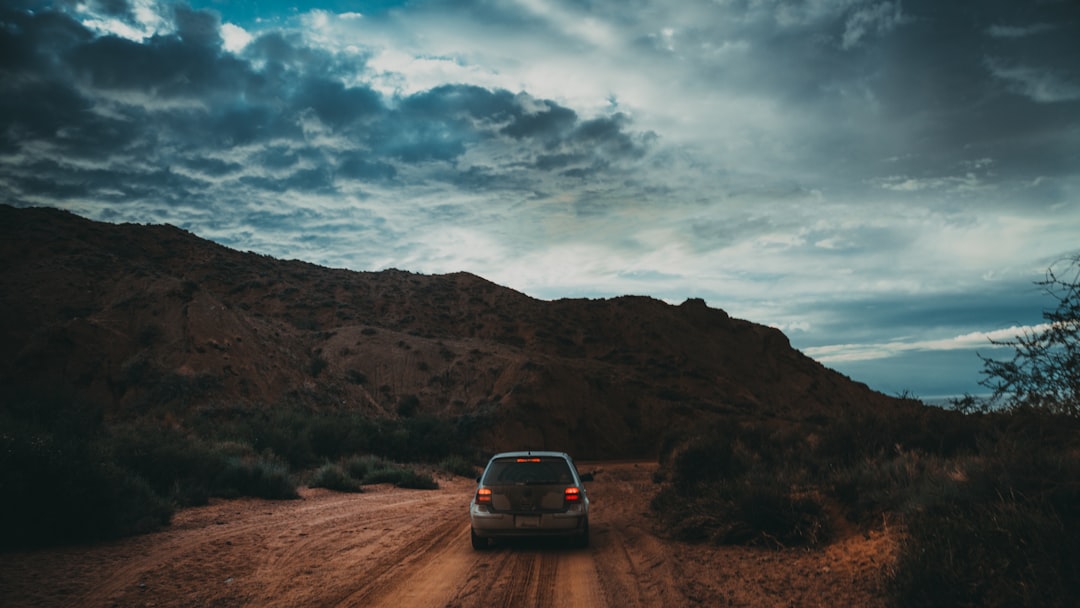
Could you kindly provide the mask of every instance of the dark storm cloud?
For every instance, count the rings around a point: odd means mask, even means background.
[[[921,2],[904,4],[910,22],[882,46],[887,69],[875,84],[886,109],[885,118],[913,129],[925,166],[960,154],[993,156],[1008,170],[1018,165],[1040,165],[1059,157],[1067,142],[1054,133],[1074,118],[1080,96],[1054,105],[1015,89],[1002,79],[995,65],[1023,65],[1044,74],[1060,73],[1080,85],[1080,73],[1069,57],[1080,57],[1080,41],[1070,37],[1080,16],[1077,3],[1041,3],[1037,8],[1025,3],[999,3],[995,11],[973,11],[963,3]],[[995,22],[1025,22],[1033,12],[1043,18],[1074,25],[1070,28],[1036,33],[1024,40],[1004,39],[989,34]],[[1018,137],[1021,143],[1039,141],[1038,145],[1014,147]],[[992,15],[993,22],[987,22],[983,14]]]
[[[918,340],[930,336],[941,336],[944,329],[946,337],[1013,326],[1018,327],[1036,325],[1042,321],[1041,312],[1052,303],[1031,282],[1011,281],[1006,283],[985,285],[981,292],[951,290],[944,286],[934,294],[883,294],[872,297],[836,298],[814,304],[805,303],[807,313],[831,319],[820,323],[820,339],[803,343],[808,347],[831,343],[859,343],[871,340],[884,328],[889,328],[898,339]]]
[[[507,91],[491,91],[485,88],[469,85],[443,85],[427,91],[412,95],[402,101],[401,110],[407,116],[428,120],[434,120],[447,117],[478,120],[489,125],[498,125],[512,120],[519,111],[515,106],[514,95]]]
[[[1068,1],[1045,2],[907,0],[903,2],[731,2],[701,10],[702,18],[673,30],[669,41],[662,41],[653,32],[636,38],[636,50],[653,57],[674,55],[692,67],[697,79],[683,94],[713,95],[718,87],[743,95],[760,96],[786,115],[807,117],[801,133],[782,142],[784,170],[798,170],[808,165],[818,171],[864,178],[889,172],[922,179],[965,173],[960,161],[993,158],[995,170],[978,175],[985,182],[997,183],[1046,175],[1072,175],[1080,161],[1075,144],[1075,118],[1080,108],[1080,36],[1080,3]]]
[[[173,10],[174,31],[137,41],[110,35],[97,35],[64,14],[47,10],[34,12],[6,9],[0,12],[3,81],[0,85],[0,148],[16,160],[0,168],[7,195],[17,203],[23,195],[37,199],[77,196],[80,183],[90,192],[109,179],[139,186],[115,188],[109,201],[153,195],[154,182],[171,166],[184,169],[158,184],[160,200],[180,201],[177,192],[200,192],[199,204],[210,204],[216,182],[234,179],[237,186],[267,192],[290,190],[332,194],[339,178],[375,182],[396,179],[402,166],[460,162],[470,146],[482,143],[489,147],[480,167],[460,167],[458,173],[439,168],[428,176],[462,186],[476,180],[469,176],[479,170],[492,185],[522,182],[515,174],[527,168],[594,170],[640,156],[647,141],[630,133],[629,121],[622,117],[581,120],[574,111],[550,101],[532,99],[525,94],[465,85],[447,85],[389,100],[364,83],[345,85],[342,76],[363,71],[363,54],[349,61],[303,44],[293,36],[274,31],[257,38],[238,56],[223,51],[218,17],[179,5]],[[113,3],[106,12],[126,18],[131,14],[121,3]],[[93,170],[72,166],[78,160],[95,164]]]
[[[337,129],[342,129],[367,118],[377,118],[385,111],[378,93],[366,87],[345,87],[341,82],[324,78],[317,78],[306,81],[301,85],[300,90],[293,100],[294,111],[300,112],[308,108],[312,109],[324,124]]]
[[[1074,58],[1080,56],[1080,40],[1074,34],[1080,22],[1080,5],[1074,2],[1021,3],[995,2],[991,11],[981,3],[921,1],[903,3],[905,22],[874,51],[880,55],[872,64],[885,67],[867,81],[882,104],[882,119],[896,129],[906,129],[905,146],[907,155],[900,168],[918,177],[960,171],[955,159],[993,158],[995,174],[985,177],[996,181],[1073,172],[1077,158],[1069,131],[1080,105],[1080,94],[1052,101],[1011,84],[998,66],[1021,66],[1042,77],[1057,79],[1058,86],[1080,86],[1080,73]],[[993,36],[994,27],[1030,25],[1033,19],[1063,24],[1061,28],[1036,30],[1022,39]]]

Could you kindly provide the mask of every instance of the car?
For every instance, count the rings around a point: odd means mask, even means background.
[[[471,524],[471,541],[474,549],[484,550],[496,539],[519,537],[564,537],[570,539],[575,547],[586,548],[589,542],[589,499],[583,482],[593,480],[590,474],[580,474],[572,458],[567,453],[551,451],[517,451],[500,453],[491,457],[478,481],[469,509]]]

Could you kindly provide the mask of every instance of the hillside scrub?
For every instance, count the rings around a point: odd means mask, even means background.
[[[0,502],[0,549],[105,540],[149,531],[170,523],[174,508],[172,503],[156,492],[145,479],[114,461],[99,429],[92,425],[80,428],[68,422],[58,422],[49,429],[42,419],[31,420],[10,416],[13,409],[0,413],[0,486],[0,493],[7,498]],[[36,412],[37,416],[64,412],[51,402]]]
[[[286,405],[263,408],[217,408],[195,411],[184,423],[146,418],[108,423],[91,405],[69,399],[7,399],[0,415],[0,491],[19,500],[6,500],[0,507],[0,548],[30,547],[107,539],[147,532],[168,524],[176,508],[206,504],[211,497],[232,498],[246,496],[274,499],[297,499],[297,481],[308,477],[310,485],[355,492],[364,484],[391,483],[400,487],[426,489],[439,487],[431,475],[394,462],[418,462],[464,470],[475,458],[461,434],[477,425],[477,420],[445,421],[425,417],[373,420],[352,412],[317,411]]]
[[[326,463],[316,470],[308,484],[312,487],[320,487],[345,492],[362,492],[362,486],[383,483],[389,483],[401,488],[418,489],[438,489],[438,484],[430,474],[422,473],[414,468],[390,462],[373,455],[356,455],[337,463]]]
[[[905,531],[898,559],[886,584],[893,606],[1068,606],[1080,593],[1080,505],[1080,420],[1028,408],[996,413],[965,415],[932,407],[914,406],[893,412],[852,412],[833,420],[775,422],[735,422],[669,441],[657,479],[661,486],[652,506],[670,535],[686,540],[771,547],[817,546],[830,540],[830,510],[837,507],[847,520],[866,529],[887,520],[901,524]]]

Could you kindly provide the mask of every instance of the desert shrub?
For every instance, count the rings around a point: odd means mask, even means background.
[[[314,378],[318,377],[323,370],[325,370],[328,365],[328,361],[323,357],[319,355],[314,355],[310,360],[307,369],[308,373]]]
[[[394,469],[387,469],[375,474],[378,478],[378,482],[373,480],[369,483],[393,483],[396,487],[412,489],[432,490],[440,488],[437,482],[430,474],[420,472],[411,468],[402,467]]]
[[[159,495],[169,499],[181,506],[205,504],[210,496],[210,480],[223,463],[218,455],[212,452],[206,444],[178,431],[147,424],[145,425],[120,427],[114,430],[107,442],[110,460],[140,476]]]
[[[365,449],[367,442],[359,439],[361,420],[350,420],[348,414],[319,414],[310,416],[306,423],[306,429],[295,440],[307,443],[309,447],[307,451],[319,458],[326,459],[335,459],[350,451]]]
[[[475,478],[478,474],[478,469],[471,461],[460,455],[453,455],[442,460],[438,465],[439,469],[450,474],[470,478]]]
[[[300,408],[284,407],[274,407],[262,412],[257,412],[239,426],[238,431],[244,436],[250,437],[250,443],[257,452],[269,451],[281,457],[293,468],[299,470],[315,464],[320,461],[312,447],[308,432],[312,419],[312,414]]]
[[[737,494],[731,519],[734,524],[727,531],[723,542],[730,543],[765,544],[779,547],[790,546],[818,546],[830,539],[831,527],[821,498],[813,493],[795,493],[788,488],[770,484],[756,484]]]
[[[299,497],[295,484],[291,477],[287,464],[275,456],[269,455],[250,455],[241,457],[233,456],[226,459],[223,467],[215,477],[212,486],[212,495],[224,497],[250,496],[271,499],[294,499]]]
[[[0,491],[7,499],[0,502],[0,548],[27,547],[107,539],[148,531],[167,524],[173,514],[170,504],[155,493],[142,479],[106,460],[96,446],[76,438],[60,437],[7,426],[8,431],[0,434]]]
[[[888,586],[896,606],[1070,606],[1080,594],[1080,513],[1075,506],[1080,503],[1080,453],[1077,449],[1076,425],[1063,418],[1030,412],[1020,418],[1032,415],[1053,420],[1017,419],[1015,412],[989,419],[999,430],[983,439],[978,454],[949,460],[947,468],[931,472],[898,510],[908,530]]]
[[[159,495],[167,497],[182,506],[205,504],[210,496],[230,497],[249,496],[276,499],[297,498],[295,485],[290,477],[287,463],[269,451],[258,454],[247,443],[231,441],[209,441],[182,431],[144,424],[117,429],[109,441],[111,456],[114,461],[141,476]]]
[[[345,469],[352,477],[360,480],[365,485],[388,483],[404,488],[419,489],[438,489],[438,484],[431,475],[420,472],[374,456],[357,456],[347,459],[344,465]]]
[[[344,460],[343,465],[344,469],[351,477],[362,480],[373,470],[385,467],[384,461],[373,455],[354,455]]]
[[[420,399],[415,395],[411,394],[400,397],[396,409],[397,414],[401,417],[406,418],[414,416],[420,407]]]
[[[967,503],[959,505],[936,505],[931,509],[912,513],[906,519],[908,534],[889,585],[897,606],[1071,606],[1080,591],[1075,564],[1075,530],[1070,533],[1055,510],[1037,502],[1031,503],[1015,496],[1000,496],[987,503]]]
[[[967,465],[975,456],[946,458],[917,451],[898,451],[891,454],[882,454],[848,465],[838,466],[825,481],[826,488],[845,510],[847,520],[867,525],[880,521],[883,514],[904,512],[921,504],[940,501],[947,502],[955,497],[959,489],[956,480],[964,478]]]
[[[719,544],[732,544],[780,547],[803,546],[817,546],[826,542],[831,536],[831,528],[823,500],[813,492],[797,491],[782,483],[761,479],[742,478],[706,486],[699,486],[693,493],[668,492],[662,491],[652,500],[652,506],[674,538],[689,541],[707,541]]]
[[[799,436],[782,428],[746,423],[720,426],[682,442],[668,442],[672,452],[664,455],[666,472],[661,478],[663,488],[652,501],[652,507],[672,535],[678,539],[719,543],[777,546],[816,546],[827,541],[832,531],[822,496],[813,490],[815,468],[790,455],[805,449]]]
[[[422,414],[398,420],[371,418],[355,411],[315,410],[299,405],[284,404],[270,407],[218,407],[199,410],[192,424],[194,434],[209,439],[247,443],[260,453],[269,451],[283,458],[293,470],[309,469],[327,461],[334,462],[355,454],[376,454],[393,461],[436,463],[451,456],[471,453],[470,440],[478,430],[490,424],[490,414],[475,414],[449,419]]]
[[[326,463],[314,472],[309,483],[310,487],[319,487],[342,492],[350,492],[357,493],[362,491],[360,483],[340,464]]]

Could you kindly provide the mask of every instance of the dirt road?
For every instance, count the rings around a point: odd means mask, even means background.
[[[555,542],[518,542],[477,553],[469,543],[467,508],[474,482],[462,478],[440,479],[440,490],[422,491],[376,486],[361,494],[342,494],[321,490],[302,490],[302,500],[278,502],[249,499],[223,501],[179,512],[167,531],[102,545],[0,555],[0,597],[5,607],[79,606],[88,608],[230,606],[265,607],[551,607],[757,606],[880,605],[880,577],[891,558],[895,543],[888,531],[851,535],[820,551],[783,551],[690,545],[663,540],[652,534],[647,504],[657,488],[650,479],[656,465],[625,463],[581,467],[596,470],[596,481],[590,484],[592,544],[586,549],[571,549]]]

